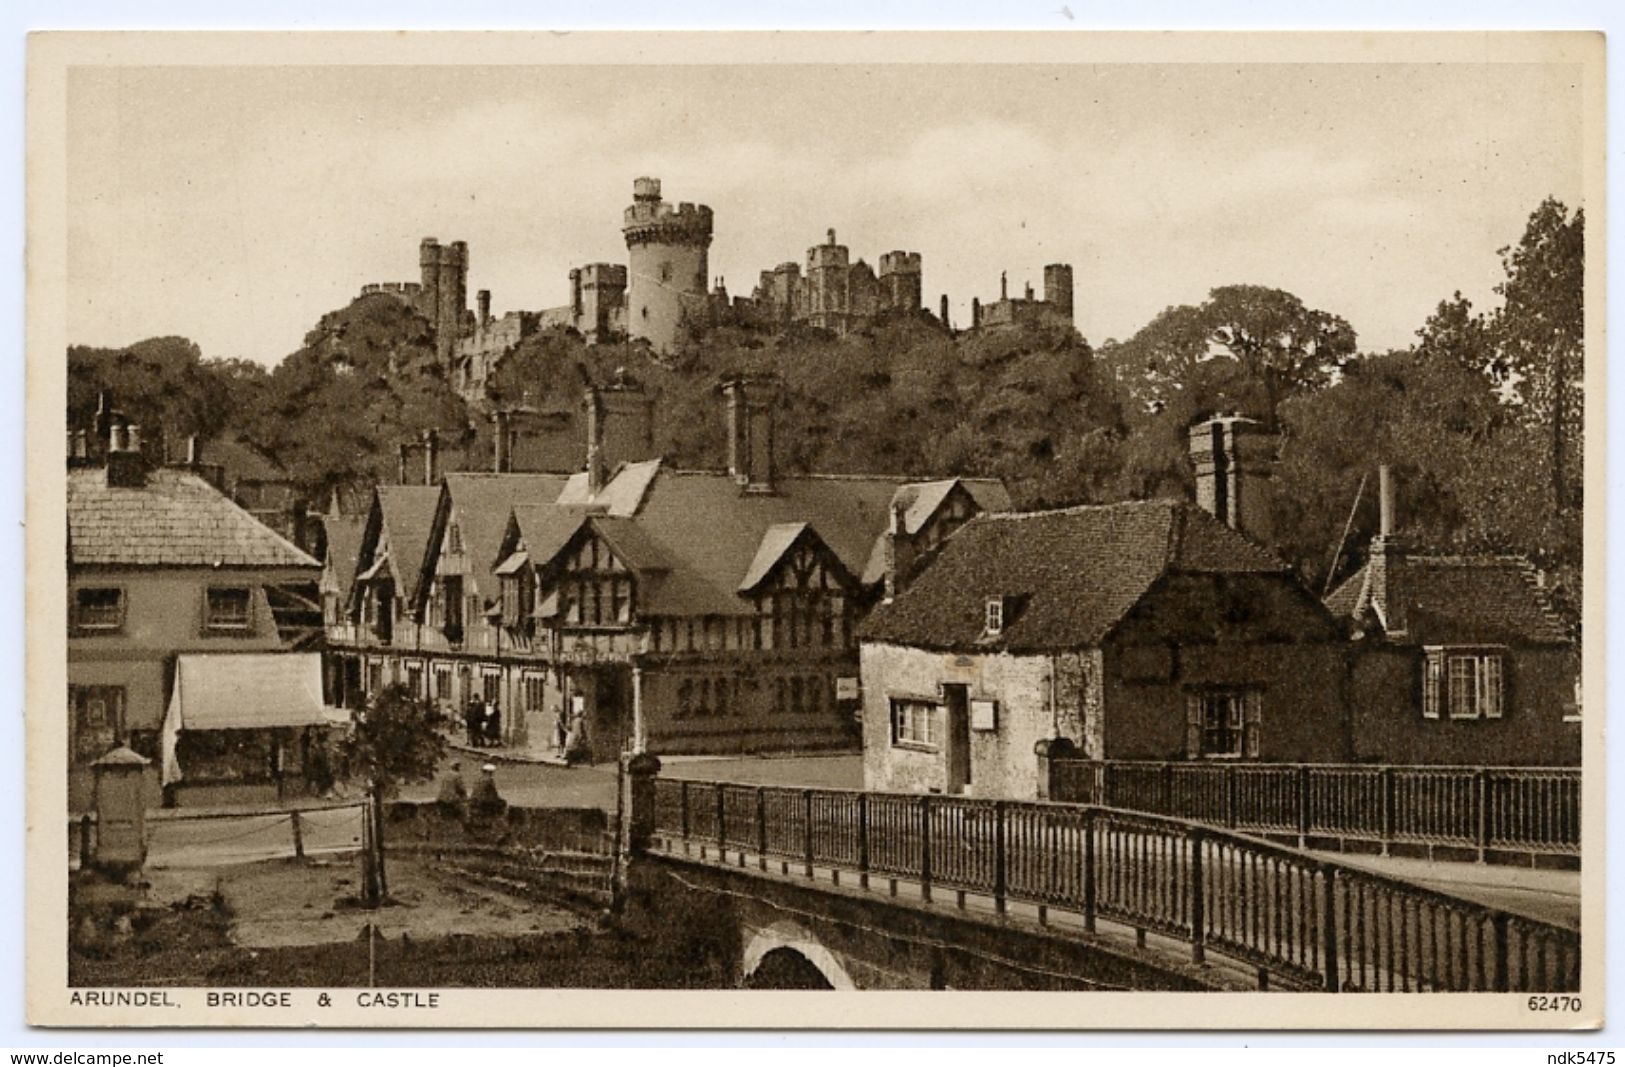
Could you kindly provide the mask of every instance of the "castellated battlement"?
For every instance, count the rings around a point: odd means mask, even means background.
[[[709,245],[713,231],[713,213],[711,207],[684,202],[674,206],[657,200],[640,200],[625,209],[623,217],[625,237],[628,245],[652,243]]]
[[[421,294],[422,288],[421,283],[411,282],[386,282],[382,283],[369,283],[362,286],[361,295],[387,295],[414,298]]]
[[[591,263],[578,268],[581,286],[588,287],[626,288],[628,279],[627,267],[619,264],[603,263]],[[572,274],[578,273],[572,270]]]
[[[922,270],[922,262],[920,253],[892,251],[882,254],[879,258],[879,275],[883,277],[894,274],[920,274]]]

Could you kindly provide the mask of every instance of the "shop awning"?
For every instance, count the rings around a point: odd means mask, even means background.
[[[182,776],[174,751],[179,732],[314,726],[326,725],[330,721],[322,699],[321,659],[319,653],[184,654],[177,657],[174,685],[163,726],[163,784],[179,781]]]

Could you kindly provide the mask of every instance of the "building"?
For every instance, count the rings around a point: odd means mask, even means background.
[[[400,680],[453,709],[473,695],[499,702],[505,744],[549,753],[564,739],[581,756],[606,760],[634,740],[660,752],[741,752],[843,746],[855,740],[856,623],[883,591],[888,559],[915,566],[974,512],[1009,507],[1002,484],[973,478],[914,483],[902,478],[783,475],[776,469],[773,442],[776,383],[757,379],[730,382],[723,390],[729,422],[730,462],[727,471],[672,470],[652,452],[648,398],[634,382],[620,381],[586,393],[586,468],[571,475],[449,474],[441,481],[408,599],[391,555],[409,562],[410,550],[376,547],[375,540],[399,544],[406,523],[389,518],[391,487],[382,487],[358,556],[351,626],[330,633],[333,657],[356,660],[363,690]]]
[[[156,467],[142,449],[139,428],[111,412],[100,449],[106,462],[91,461],[84,430],[74,436],[67,481],[68,559],[69,801],[76,810],[90,806],[93,761],[122,743],[161,766],[169,801],[180,803],[273,796],[299,783],[312,730],[324,726],[319,655],[291,652],[320,638],[309,617],[318,601],[319,563],[222,494],[196,466]]]
[[[1441,555],[1419,552],[1395,531],[1392,481],[1386,468],[1380,471],[1381,526],[1366,563],[1326,598],[1329,609],[1349,625],[1353,637],[1350,692],[1354,754],[1357,759],[1399,764],[1578,765],[1580,761],[1579,651],[1574,638],[1552,606],[1540,573],[1522,557]]]
[[[982,304],[978,299],[972,302],[972,328],[992,328],[1002,326],[1048,324],[1072,326],[1074,321],[1072,266],[1065,264],[1050,264],[1044,267],[1044,296],[1042,300],[1037,299],[1032,286],[1028,284],[1023,297],[1013,298],[1009,296],[1007,275],[1000,273],[1001,294],[998,301]]]
[[[406,680],[405,665],[397,650],[411,648],[413,602],[441,489],[438,484],[424,485],[382,485],[375,487],[363,526],[343,622],[328,624],[329,667],[326,674],[335,689],[328,696],[333,703],[351,707],[363,706],[367,696],[389,685]],[[328,583],[337,585],[343,582],[335,576]]]
[[[829,229],[825,243],[807,249],[805,275],[794,261],[785,262],[770,270],[764,270],[750,299],[735,301],[731,312],[747,323],[763,326],[803,325],[829,330],[842,335],[868,328],[884,313],[914,313],[921,309],[922,274],[920,254],[894,250],[880,256],[878,273],[861,259],[851,262],[848,247],[837,242],[835,230]]]
[[[1230,510],[1228,524],[1201,507],[1181,502],[1152,501],[975,517],[941,547],[939,555],[859,627],[866,785],[869,789],[935,791],[1022,798],[1038,797],[1036,744],[1062,738],[1087,759],[1334,761],[1348,758],[1349,742],[1343,695],[1346,677],[1342,632],[1329,612],[1279,558],[1233,525],[1242,511]],[[1208,483],[1239,461],[1227,444],[1216,463],[1198,467],[1199,496],[1209,501],[1225,492]],[[1194,427],[1193,440],[1213,442],[1213,425]]]
[[[634,203],[624,210],[623,234],[629,251],[626,278],[626,331],[630,338],[647,340],[657,352],[669,351],[690,324],[698,324],[708,312],[708,250],[712,240],[713,218],[710,207],[685,202],[673,205],[662,200],[660,179],[642,176],[634,181]]]

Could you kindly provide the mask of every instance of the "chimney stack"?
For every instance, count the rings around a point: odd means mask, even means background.
[[[409,446],[403,443],[398,446],[398,463],[397,478],[398,484],[405,485],[409,484],[407,475],[409,454]]]
[[[949,301],[948,296],[945,292],[941,297],[940,304],[940,321],[944,328],[951,330],[951,325],[949,319]]]
[[[130,425],[115,419],[110,425],[109,448],[107,455],[106,477],[108,486],[127,488],[139,488],[145,485],[147,480],[146,458],[140,449],[140,431],[138,426]]]
[[[603,387],[589,386],[584,397],[586,420],[587,452],[586,460],[589,494],[595,494],[603,488],[622,464],[650,459],[653,455],[652,403],[640,385],[629,377],[623,368],[617,370],[614,383]]]
[[[1257,420],[1228,413],[1196,423],[1189,429],[1189,449],[1195,473],[1197,504],[1224,523],[1265,545],[1272,544],[1271,487],[1276,458],[1277,436]]]
[[[440,475],[439,468],[438,432],[434,428],[423,432],[422,437],[424,453],[424,485],[431,486],[438,484]]]
[[[491,291],[487,289],[479,289],[477,294],[478,325],[482,331],[490,320]]]
[[[510,473],[512,466],[511,413],[505,409],[499,409],[493,413],[494,427],[494,472],[499,474]]]
[[[192,434],[187,437],[186,465],[193,467],[200,465],[203,461],[203,452],[200,437],[196,434]]]
[[[1389,637],[1403,637],[1408,627],[1408,608],[1404,590],[1406,554],[1403,538],[1396,533],[1395,480],[1388,465],[1379,465],[1379,533],[1371,541],[1367,577],[1371,601]]]
[[[906,506],[900,502],[894,501],[891,508],[884,546],[885,556],[884,599],[889,603],[901,591],[907,582],[915,557],[913,541],[906,528]]]
[[[721,386],[727,402],[729,472],[745,493],[766,495],[775,492],[774,411],[779,395],[779,380],[771,376],[733,378]]]

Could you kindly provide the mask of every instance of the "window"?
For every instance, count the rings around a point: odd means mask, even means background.
[[[462,553],[463,549],[460,525],[454,522],[449,525],[447,535],[447,549],[449,554],[457,555]]]
[[[435,699],[444,702],[450,702],[452,698],[452,676],[450,668],[442,666],[435,669]]]
[[[1503,653],[1498,650],[1430,648],[1425,651],[1423,670],[1423,716],[1437,720],[1443,714],[1454,720],[1497,719],[1502,717],[1505,700]]]
[[[70,686],[69,696],[73,717],[73,755],[76,765],[94,762],[117,745],[124,732],[125,688],[116,686]]]
[[[497,702],[500,697],[501,677],[499,673],[485,673],[482,678],[483,698],[490,702]]]
[[[74,626],[79,631],[93,633],[113,633],[122,630],[124,622],[124,601],[123,590],[118,588],[82,588],[76,591]]]
[[[408,664],[406,668],[406,686],[414,698],[423,697],[423,670],[421,664]]]
[[[209,631],[246,632],[251,629],[252,590],[242,587],[211,587],[207,590],[205,624]]]
[[[1260,752],[1261,693],[1256,690],[1211,690],[1189,694],[1187,698],[1187,754],[1194,758],[1256,758]]]
[[[891,702],[892,740],[893,745],[929,748],[937,748],[935,720],[936,704],[922,700],[893,698]]]
[[[525,710],[533,712],[540,712],[544,706],[545,684],[545,676],[540,674],[527,674],[523,676],[522,689]]]
[[[1004,621],[1004,601],[1002,597],[988,597],[985,603],[985,633],[990,636],[997,636],[1002,632]]]

